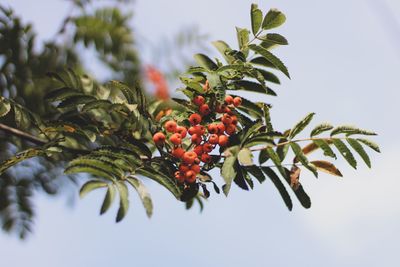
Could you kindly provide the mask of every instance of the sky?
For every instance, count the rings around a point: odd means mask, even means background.
[[[312,208],[306,211],[296,202],[292,213],[287,210],[272,184],[267,181],[250,192],[233,189],[229,197],[213,194],[202,214],[196,208],[188,211],[165,190],[155,183],[147,182],[155,207],[153,218],[148,220],[138,199],[132,193],[131,208],[126,219],[118,224],[113,223],[117,206],[103,217],[98,215],[103,193],[95,192],[80,200],[76,199],[72,206],[65,197],[52,198],[41,195],[36,196],[37,218],[33,234],[24,242],[12,236],[0,235],[0,261],[2,266],[73,266],[77,267],[96,266],[209,266],[336,266],[349,267],[400,266],[398,255],[400,235],[400,176],[397,168],[400,146],[398,121],[400,92],[400,2],[396,0],[278,1],[257,1],[261,9],[278,8],[287,15],[287,23],[278,31],[288,38],[290,45],[276,51],[289,68],[292,80],[282,77],[282,85],[272,87],[279,93],[277,98],[264,100],[273,104],[272,115],[276,128],[289,128],[311,110],[317,114],[312,125],[325,121],[335,124],[353,124],[380,133],[376,140],[381,146],[382,154],[370,153],[373,165],[370,170],[359,160],[358,171],[353,170],[340,159],[337,163],[345,177],[341,178],[321,174],[317,181],[311,174],[303,174],[301,182],[313,200]],[[175,33],[185,25],[198,25],[202,32],[208,33],[210,40],[222,39],[233,45],[236,40],[234,26],[249,26],[249,7],[253,1],[205,0],[200,1],[182,0],[156,1],[138,0],[126,8],[134,12],[132,27],[155,44],[163,36]],[[5,1],[28,21],[32,21],[43,40],[51,38],[69,8],[67,1],[55,0],[13,0]]]

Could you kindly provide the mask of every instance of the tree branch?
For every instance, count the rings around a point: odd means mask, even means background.
[[[37,145],[43,145],[47,143],[46,140],[41,139],[35,136],[29,134],[20,130],[14,128],[1,123],[0,124],[0,130],[1,130],[9,134],[13,135]]]

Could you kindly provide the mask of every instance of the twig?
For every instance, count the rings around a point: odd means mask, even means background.
[[[15,136],[20,137],[20,138],[35,144],[38,145],[43,145],[47,143],[46,141],[35,136],[29,134],[20,130],[14,128],[1,123],[0,124],[0,130],[2,130],[5,132]]]

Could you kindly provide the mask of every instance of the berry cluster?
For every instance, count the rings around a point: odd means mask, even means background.
[[[190,127],[178,125],[174,120],[170,120],[164,123],[164,132],[158,132],[153,135],[153,140],[157,146],[163,146],[167,142],[172,146],[169,152],[178,163],[175,177],[179,183],[185,183],[190,184],[195,182],[197,176],[201,170],[201,163],[206,164],[212,162],[212,157],[210,154],[218,145],[223,148],[227,146],[229,141],[229,136],[235,134],[237,130],[238,120],[237,116],[233,114],[233,109],[241,105],[242,100],[239,96],[234,98],[230,95],[226,95],[224,105],[215,105],[213,111],[206,102],[206,98],[202,95],[198,95],[193,98],[192,102],[196,106],[197,112],[190,115],[189,118]],[[190,145],[184,146],[182,140],[186,138],[190,138]],[[215,116],[208,116],[213,112],[215,112]],[[214,119],[204,120],[205,117]]]

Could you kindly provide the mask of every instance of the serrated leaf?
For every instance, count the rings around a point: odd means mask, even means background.
[[[346,140],[349,144],[360,156],[368,167],[371,168],[371,163],[370,159],[368,155],[364,149],[361,145],[356,139],[348,138]]]
[[[237,171],[234,167],[235,164],[237,160],[237,153],[238,147],[234,147],[229,150],[231,154],[226,157],[225,158],[224,162],[221,169],[221,175],[225,181],[225,185],[223,187],[223,191],[226,196],[229,194],[230,188],[233,180],[236,176],[237,175]]]
[[[82,95],[77,95],[69,97],[65,99],[59,104],[58,103],[57,108],[67,108],[76,107],[77,105],[84,104],[91,102],[96,99],[95,97],[88,95],[80,94]]]
[[[340,171],[335,167],[335,165],[327,161],[319,160],[309,162],[311,163],[319,170],[327,173],[333,175],[337,176],[342,177],[342,175]]]
[[[135,189],[137,192],[139,196],[146,211],[147,216],[150,218],[152,215],[153,210],[153,206],[152,202],[151,197],[147,189],[142,182],[138,179],[134,177],[131,177],[127,178],[127,180]]]
[[[264,57],[260,56],[262,57],[256,57],[250,60],[250,64],[251,62],[252,64],[261,66],[271,68],[277,69],[278,68]]]
[[[87,112],[93,109],[97,109],[102,108],[100,109],[108,110],[112,104],[110,101],[106,100],[96,100],[85,104],[83,107],[81,111],[83,112]]]
[[[339,139],[333,139],[332,141],[335,146],[350,165],[355,169],[356,169],[357,163],[353,155],[346,145]]]
[[[239,46],[239,48],[244,54],[247,58],[248,52],[248,48],[247,44],[249,43],[249,31],[246,29],[244,29],[237,27],[236,26],[237,38]]]
[[[56,89],[46,94],[44,98],[48,101],[52,102],[56,101],[60,101],[66,99],[66,98],[82,94],[82,92],[78,91],[78,90],[67,87],[61,87],[63,88]]]
[[[304,153],[303,153],[301,148],[297,143],[291,142],[290,145],[295,155],[294,163],[297,163],[295,162],[300,161],[304,167],[305,167],[313,173],[315,177],[318,177],[318,174],[316,168],[311,164],[309,162],[307,158]]]
[[[261,169],[270,179],[277,189],[281,196],[288,209],[291,211],[293,207],[292,201],[284,185],[281,181],[280,179],[272,169],[268,167],[261,167]],[[287,176],[285,173],[285,177]]]
[[[103,203],[101,207],[100,213],[101,215],[108,211],[114,201],[116,193],[116,190],[114,184],[107,184],[108,189],[107,190],[105,197],[103,201]]]
[[[379,153],[380,153],[380,149],[378,145],[372,141],[367,139],[357,138],[359,139],[355,139],[357,140],[365,145],[369,147],[375,151]]]
[[[34,148],[30,148],[16,154],[16,155],[9,158],[0,163],[0,175],[4,173],[7,169],[15,165],[24,160],[38,156],[42,156],[45,155],[45,151],[41,149]]]
[[[238,160],[241,165],[246,166],[253,165],[253,155],[250,149],[246,148],[243,148],[239,151],[238,156]]]
[[[207,56],[203,54],[195,54],[194,57],[195,60],[199,66],[204,68],[210,71],[214,71],[218,69],[218,66]]]
[[[252,4],[251,7],[251,11],[250,13],[251,17],[251,21],[252,31],[255,36],[258,32],[261,26],[263,19],[263,15],[261,10],[259,9],[257,4]]]
[[[304,191],[303,187],[299,181],[301,169],[294,165],[290,171],[286,168],[284,169],[286,170],[288,174],[286,180],[286,182],[290,185],[292,190],[295,194],[300,203],[303,207],[307,209],[311,207],[311,200],[307,193]]]
[[[280,80],[279,79],[276,75],[271,72],[267,71],[263,69],[256,68],[256,70],[260,72],[266,81],[277,84],[280,84]]]
[[[27,129],[31,124],[30,117],[27,111],[23,110],[25,109],[23,108],[18,105],[15,105],[13,106],[15,118],[15,122],[18,128],[25,129]]]
[[[289,135],[289,139],[292,139],[298,134],[306,128],[311,121],[315,113],[309,113],[309,114],[302,119],[302,120],[297,123],[296,124],[291,130]]]
[[[99,188],[107,187],[107,183],[106,183],[102,181],[93,180],[86,182],[81,188],[79,194],[82,199],[86,194],[87,194],[92,191]]]
[[[11,109],[11,105],[10,105],[9,101],[8,101],[3,97],[0,96],[0,117],[2,117],[8,114],[8,113]]]
[[[236,81],[233,83],[235,86],[235,88],[230,88],[230,90],[245,90],[245,91],[261,93],[271,95],[276,96],[276,94],[273,90],[268,87],[255,82],[244,80],[240,80],[242,81]]]
[[[266,30],[278,27],[283,24],[286,20],[286,16],[280,11],[276,9],[270,9],[268,13],[265,16],[262,25],[262,27],[265,31]]]
[[[227,43],[221,40],[218,40],[218,41],[211,42],[223,56],[228,63],[232,63],[234,61],[234,57],[231,56],[226,53],[232,50]]]
[[[356,134],[365,135],[378,135],[374,132],[358,128],[354,126],[351,126],[345,125],[343,126],[339,126],[332,130],[331,135],[332,136],[343,133],[347,135],[348,136]]]
[[[272,148],[269,147],[265,149],[265,150],[271,159],[278,169],[280,173],[283,177],[286,177],[286,172],[282,166],[281,160],[279,156]]]
[[[315,140],[313,141],[318,147],[322,149],[325,156],[328,156],[336,159],[337,158],[335,153],[334,152],[331,148],[329,144],[326,140],[321,139],[319,140]]]
[[[259,164],[261,165],[266,162],[269,158],[269,154],[267,153],[265,149],[264,149],[260,151],[259,158]]]
[[[74,164],[74,165],[67,167],[64,172],[66,174],[70,174],[81,173],[83,172],[102,177],[106,178],[112,181],[115,179],[112,173],[107,172],[107,171],[102,169],[95,166],[88,165],[84,164]]]
[[[290,77],[290,75],[287,68],[279,58],[274,55],[266,49],[260,46],[259,46],[252,44],[248,46],[250,49],[264,57],[264,58],[272,64],[278,69],[284,73],[289,79]]]
[[[245,167],[246,171],[256,178],[259,182],[260,184],[264,182],[266,178],[265,177],[262,171],[259,166],[254,165],[250,165],[252,166],[247,166]]]
[[[116,184],[119,193],[120,201],[120,205],[117,213],[116,222],[120,222],[126,215],[129,208],[129,198],[128,200],[129,194],[128,189],[125,183],[121,181],[118,181]]]
[[[334,128],[333,127],[331,124],[327,123],[322,123],[318,125],[311,131],[310,136],[311,137],[318,135],[322,133],[330,130]]]

